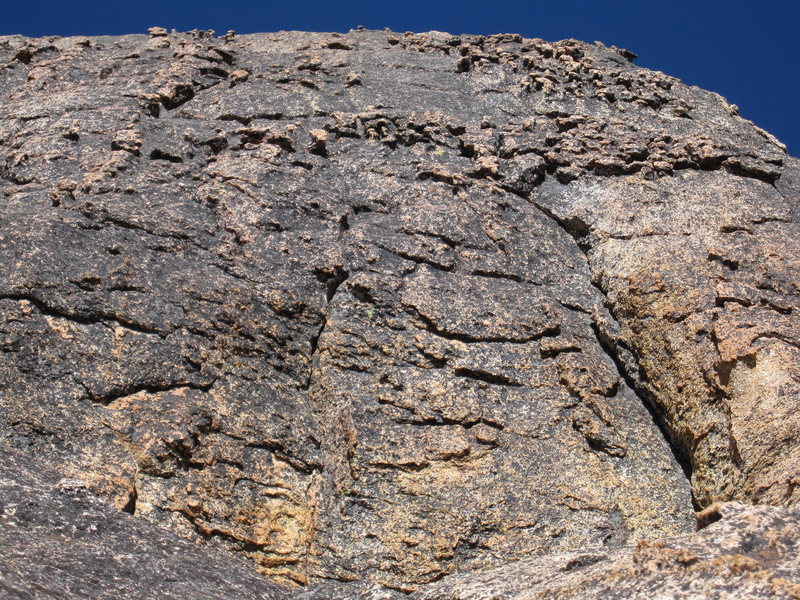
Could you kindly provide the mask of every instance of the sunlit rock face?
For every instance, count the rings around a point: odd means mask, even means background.
[[[723,500],[791,506],[800,499],[800,354],[800,238],[797,225],[800,167],[778,141],[739,116],[721,97],[633,65],[628,51],[569,40],[553,43],[507,35],[483,37],[362,31],[341,34],[282,33],[215,37],[209,31],[171,34],[154,27],[148,35],[90,38],[0,38],[0,443],[58,470],[112,505],[185,538],[245,557],[262,573],[287,586],[322,584],[320,596],[425,593],[425,586],[449,574],[501,567],[512,560],[584,550],[615,562],[640,541],[691,534],[697,510]]]

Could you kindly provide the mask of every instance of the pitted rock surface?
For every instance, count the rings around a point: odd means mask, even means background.
[[[208,31],[170,34],[154,29],[149,36],[0,40],[0,440],[60,468],[118,507],[195,541],[245,555],[266,575],[282,583],[365,582],[407,593],[453,572],[498,566],[509,560],[586,548],[600,549],[691,532],[694,508],[729,499],[792,505],[798,498],[798,330],[797,223],[800,169],[777,140],[738,116],[721,97],[633,65],[629,51],[571,41],[551,43],[508,35],[483,37],[360,31],[343,34],[276,33],[215,38]]]

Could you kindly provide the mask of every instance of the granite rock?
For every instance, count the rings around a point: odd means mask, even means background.
[[[19,451],[4,448],[0,471],[0,593],[3,598],[62,600],[68,598],[117,599],[123,597],[144,599],[217,599],[278,600],[285,597],[287,590],[262,578],[244,561],[198,546],[158,527],[116,509],[89,492],[84,481],[65,478]]]
[[[48,463],[118,508],[198,543],[246,557],[266,576],[289,585],[324,584],[310,594],[410,593],[449,574],[500,567],[508,561],[581,550],[607,555],[640,542],[689,534],[697,510],[725,500],[792,506],[800,497],[798,426],[798,204],[800,165],[776,139],[743,119],[719,96],[632,64],[631,52],[569,40],[553,43],[513,35],[475,36],[358,31],[343,34],[281,33],[214,37],[212,32],[171,33],[154,27],[149,35],[85,38],[0,38],[0,443]]]
[[[800,586],[798,582],[800,530],[798,524],[800,513],[796,507],[749,506],[733,502],[713,505],[701,514],[701,525],[710,525],[694,534],[668,539],[645,541],[620,550],[594,552],[582,551],[519,561],[490,571],[473,574],[454,575],[411,596],[415,600],[483,600],[488,598],[505,600],[566,599],[576,598],[633,599],[667,598],[677,600],[707,598],[720,599],[758,598],[793,599],[800,597]]]

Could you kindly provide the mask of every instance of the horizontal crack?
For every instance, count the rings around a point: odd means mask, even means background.
[[[208,383],[200,384],[188,382],[174,383],[162,385],[150,384],[133,385],[120,392],[112,394],[98,394],[94,393],[82,382],[76,378],[75,381],[81,385],[86,391],[92,401],[107,407],[123,399],[142,392],[154,394],[171,392],[184,389],[190,389],[204,392],[208,392],[216,382],[216,379]]]
[[[532,332],[526,336],[517,336],[513,337],[501,335],[474,336],[466,333],[460,333],[442,330],[428,317],[421,313],[414,306],[405,306],[409,311],[413,313],[421,323],[423,329],[439,337],[451,340],[460,341],[466,343],[493,343],[526,344],[547,337],[555,337],[561,334],[561,329],[559,324],[546,327],[536,332]]]
[[[455,367],[454,372],[455,376],[460,377],[467,378],[495,385],[517,387],[523,387],[523,384],[512,380],[502,375],[478,369],[472,369],[465,367]]]
[[[107,325],[109,321],[130,330],[141,334],[154,335],[164,338],[170,333],[136,323],[123,319],[118,316],[100,312],[94,315],[76,314],[54,307],[43,301],[31,295],[25,294],[6,294],[0,296],[0,300],[10,300],[19,302],[26,301],[34,305],[40,314],[63,319],[86,325]]]

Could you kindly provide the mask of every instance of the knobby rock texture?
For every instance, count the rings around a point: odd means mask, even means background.
[[[753,582],[796,575],[797,511],[729,505],[730,518],[692,536],[696,511],[721,501],[790,506],[800,501],[800,278],[800,165],[775,138],[746,121],[721,97],[632,64],[632,52],[569,40],[551,44],[514,35],[476,36],[358,31],[342,34],[282,33],[215,37],[212,32],[170,33],[155,27],[146,35],[87,38],[0,37],[0,442],[19,465],[42,463],[60,471],[84,503],[90,492],[140,520],[120,516],[120,528],[157,526],[212,549],[247,557],[262,574],[288,586],[319,584],[296,597],[483,598],[484,591],[459,591],[465,575],[432,585],[447,574],[493,568],[473,580],[478,587],[517,580],[520,597],[538,597],[539,574],[580,565],[558,594],[591,595],[590,582],[609,577],[644,595],[663,567],[679,579],[707,577],[708,586],[755,585],[733,567],[696,567],[729,556],[714,546],[727,535],[782,536]],[[20,494],[49,488],[19,466]],[[3,491],[0,524],[19,502]],[[768,594],[798,593],[782,583],[756,590]]]

